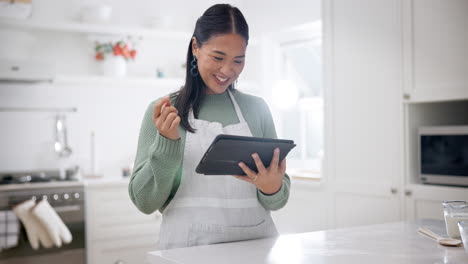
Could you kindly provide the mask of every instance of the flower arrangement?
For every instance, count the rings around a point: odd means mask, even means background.
[[[110,55],[117,56],[121,56],[126,60],[135,59],[136,53],[136,49],[132,49],[129,44],[124,41],[118,41],[114,43],[110,42],[104,43],[96,42],[95,47],[95,59],[98,61],[103,61],[106,57]]]

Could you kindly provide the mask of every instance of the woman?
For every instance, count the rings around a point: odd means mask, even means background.
[[[166,249],[259,238],[276,235],[277,232],[269,211],[281,209],[287,202],[289,195],[290,179],[285,173],[286,165],[285,160],[279,163],[279,151],[275,150],[274,156],[270,167],[265,168],[257,154],[253,154],[259,173],[255,172],[242,163],[238,164],[248,176],[206,176],[195,173],[195,167],[217,134],[231,134],[271,138],[275,138],[276,134],[272,118],[266,103],[260,98],[242,93],[234,89],[234,83],[244,68],[246,49],[249,37],[247,24],[242,14],[238,9],[227,4],[220,4],[210,7],[197,21],[193,36],[188,47],[185,85],[177,92],[150,104],[146,112],[141,128],[135,165],[129,187],[129,194],[135,205],[143,212],[149,214],[159,209],[164,215],[160,231],[160,249]]]

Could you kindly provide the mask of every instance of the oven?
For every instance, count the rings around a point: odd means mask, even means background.
[[[47,182],[43,183],[12,184],[4,185],[0,185],[0,210],[11,210],[13,206],[31,198],[36,200],[47,199],[51,205],[69,229],[73,238],[72,243],[63,245],[59,248],[55,247],[48,249],[41,247],[36,251],[30,246],[24,226],[20,225],[17,246],[8,249],[4,249],[0,253],[0,264],[54,264],[58,263],[77,264],[82,264],[86,263],[85,238],[85,215],[84,208],[85,196],[83,184],[78,182]]]

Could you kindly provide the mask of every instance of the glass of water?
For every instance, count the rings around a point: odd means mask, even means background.
[[[461,221],[468,221],[468,205],[466,201],[445,201],[443,203],[445,223],[446,223],[446,228],[448,236],[452,238],[460,238],[459,227],[458,229],[457,223]]]
[[[468,254],[468,221],[459,221],[458,224],[460,235],[463,242],[464,248],[466,253]]]

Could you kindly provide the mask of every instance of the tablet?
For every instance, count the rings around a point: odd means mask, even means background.
[[[265,167],[269,167],[273,156],[273,152],[275,148],[280,148],[280,161],[282,161],[292,149],[296,146],[292,140],[276,139],[240,136],[220,134],[213,141],[196,168],[196,172],[200,174],[211,175],[246,175],[238,165],[240,161],[244,162],[249,168],[257,172],[257,168],[251,155],[257,152]]]

